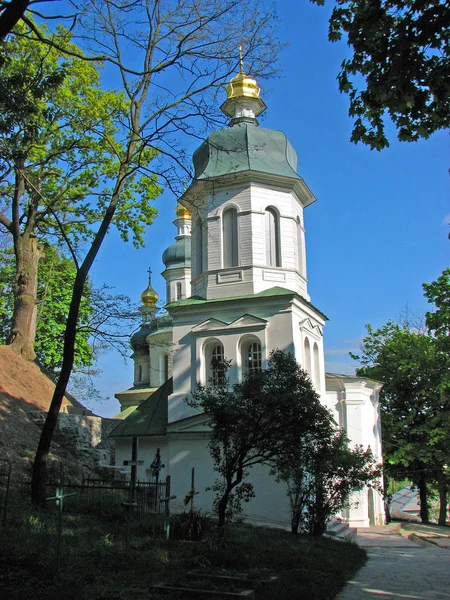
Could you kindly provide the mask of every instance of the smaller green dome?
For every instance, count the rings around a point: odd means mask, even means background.
[[[181,237],[173,244],[166,249],[162,255],[162,259],[167,269],[180,268],[191,268],[191,238],[188,236],[185,237]]]
[[[146,340],[147,336],[151,334],[151,326],[148,322],[140,326],[139,330],[132,335],[130,339],[130,344],[133,350],[137,350],[142,349],[146,346]]]

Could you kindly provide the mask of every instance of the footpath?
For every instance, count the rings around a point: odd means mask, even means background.
[[[380,600],[386,598],[409,600],[450,600],[450,527],[442,527],[410,523],[395,523],[385,526],[358,530],[355,542],[367,550],[368,560],[365,566],[361,568],[335,600]]]

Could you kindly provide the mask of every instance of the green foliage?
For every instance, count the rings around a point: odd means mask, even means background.
[[[354,143],[361,141],[374,149],[380,150],[389,145],[385,132],[384,118],[387,113],[397,128],[399,141],[415,141],[421,138],[427,138],[435,131],[446,128],[450,125],[450,48],[448,32],[448,5],[442,0],[369,0],[362,2],[355,0],[335,0],[335,5],[329,23],[329,41],[339,41],[344,35],[353,55],[342,62],[341,70],[338,76],[340,91],[349,95],[350,103],[349,115],[354,118],[354,127],[351,138]],[[310,0],[318,4],[324,4],[326,0]]]
[[[57,373],[60,369],[62,358],[63,338],[71,296],[71,292],[76,273],[76,269],[73,260],[62,255],[55,247],[46,246],[43,252],[43,256],[39,262],[38,275],[38,314],[35,347],[35,352],[40,363],[53,373]],[[0,341],[4,344],[9,335],[11,326],[14,301],[13,287],[15,272],[13,252],[6,250],[0,253],[0,289],[1,293],[0,308]],[[90,332],[87,326],[94,312],[91,286],[88,284],[80,308],[80,329],[77,333],[75,351],[75,368],[90,366],[93,360],[93,349],[89,342]]]
[[[73,284],[76,274],[76,268],[72,259],[65,256],[55,247],[46,244],[38,268],[37,317],[37,327],[35,343],[35,352],[40,363],[53,374],[57,374],[61,368],[64,334],[71,298]],[[115,295],[107,288],[96,289],[88,282],[80,305],[79,322],[76,338],[74,368],[79,370],[93,365],[101,352],[109,345],[120,351],[123,344],[128,349],[128,334],[137,316],[127,296]],[[15,261],[13,251],[7,249],[0,252],[0,343],[4,344],[9,336],[13,316],[14,296]],[[85,381],[82,387],[88,386]]]
[[[446,392],[450,371],[450,359],[440,349],[436,338],[411,328],[408,323],[402,324],[389,322],[378,330],[367,325],[368,335],[363,339],[361,356],[352,356],[359,361],[361,366],[357,371],[358,375],[369,377],[384,382],[380,397],[383,438],[383,452],[386,466],[391,476],[398,479],[408,478],[419,486],[421,497],[421,518],[427,521],[427,485],[434,480],[439,479],[450,459],[450,397]]]
[[[181,513],[173,515],[170,520],[170,540],[180,540],[197,541],[201,539],[207,531],[211,529],[210,519],[205,515],[198,511]]]
[[[230,387],[226,377],[220,377],[218,386],[197,386],[191,397],[186,399],[188,404],[207,414],[212,431],[209,447],[215,470],[219,476],[214,488],[218,495],[216,499],[220,526],[224,524],[226,514],[231,505],[238,509],[241,500],[248,501],[253,495],[252,485],[245,481],[252,466],[259,464],[270,464],[279,456],[311,431],[319,429],[330,420],[329,412],[323,406],[306,372],[301,369],[291,354],[277,350],[272,352],[266,370],[248,372],[243,381]]]
[[[101,219],[111,196],[111,181],[117,173],[125,149],[121,143],[122,125],[126,120],[128,105],[122,93],[101,90],[98,65],[62,54],[54,48],[39,43],[33,34],[27,33],[26,26],[19,26],[15,36],[0,44],[0,158],[1,196],[7,208],[11,206],[15,194],[19,194],[19,214],[22,231],[32,231],[40,236],[60,235],[60,226],[75,245],[93,234],[92,226]],[[123,202],[115,217],[115,222],[123,239],[127,240],[131,231],[135,245],[142,245],[143,226],[151,223],[156,213],[150,203],[160,191],[151,177],[131,174],[142,157],[147,163],[156,155],[154,150],[146,148],[143,155],[131,160],[131,173],[124,183]],[[53,38],[56,44],[70,52],[82,53],[71,41],[71,34],[60,26]],[[12,233],[8,220],[4,219],[0,223]],[[18,190],[17,174],[22,176],[21,186]]]
[[[344,508],[350,507],[352,502],[351,494],[368,486],[380,489],[381,465],[376,465],[370,449],[364,450],[361,445],[349,449],[349,440],[343,431],[337,431],[331,419],[316,431],[311,431],[275,461],[275,471],[278,481],[286,482],[291,509],[291,530],[295,535],[299,531],[313,535],[322,535],[326,529],[327,522]]]
[[[426,312],[426,323],[428,328],[433,335],[438,338],[443,345],[448,346],[450,333],[450,269],[446,269],[437,280],[429,284],[423,284],[424,294],[428,301],[436,306],[435,312]]]

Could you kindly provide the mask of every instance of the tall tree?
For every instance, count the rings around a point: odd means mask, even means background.
[[[332,42],[345,38],[352,51],[351,57],[343,60],[338,77],[340,91],[349,95],[350,103],[349,115],[355,119],[351,139],[354,143],[361,141],[374,149],[381,150],[389,145],[385,130],[385,117],[387,113],[397,128],[399,141],[413,141],[428,137],[434,132],[450,126],[450,43],[448,33],[450,25],[450,15],[447,3],[441,0],[334,0],[335,6],[329,21],[329,38]],[[322,6],[327,0],[310,0]]]
[[[395,475],[400,475],[401,479],[408,477],[418,486],[420,498],[420,513],[423,523],[429,520],[427,485],[450,459],[447,441],[450,435],[450,400],[440,393],[443,379],[447,376],[448,363],[443,363],[435,341],[432,337],[411,328],[408,323],[402,325],[390,322],[377,330],[367,325],[368,334],[362,342],[362,355],[354,357],[361,365],[357,372],[358,376],[367,376],[384,382],[380,397],[383,438],[383,450],[386,466]]]
[[[242,499],[247,500],[253,495],[253,486],[246,480],[252,467],[259,464],[270,465],[307,435],[313,435],[323,429],[331,420],[330,414],[322,404],[306,372],[302,370],[291,354],[277,350],[271,353],[266,370],[248,372],[243,382],[229,387],[226,377],[219,377],[219,385],[198,386],[187,400],[188,404],[204,412],[208,418],[211,429],[210,452],[218,478],[214,487],[217,494],[217,509],[220,529],[224,526],[229,505]]]
[[[94,236],[93,225],[100,220],[108,201],[110,177],[118,169],[120,152],[126,152],[118,136],[118,120],[125,117],[127,106],[122,94],[101,91],[98,72],[90,63],[71,58],[63,58],[60,52],[26,37],[27,31],[22,27],[16,36],[0,45],[0,62],[4,65],[0,74],[0,196],[3,209],[0,214],[0,228],[10,236],[15,256],[14,305],[9,342],[15,350],[27,359],[34,359],[36,326],[39,262],[43,252],[42,240],[62,240],[68,243],[75,259],[81,245]],[[152,178],[141,179],[136,175],[131,175],[124,184],[125,207],[117,216],[117,226],[125,239],[132,230],[136,244],[141,244],[143,224],[152,222],[155,212],[150,203],[159,191]],[[54,39],[68,49],[74,48],[67,33],[61,29]]]
[[[437,280],[427,284],[423,284],[425,295],[429,302],[435,305],[435,312],[426,312],[426,323],[430,334],[434,337],[443,371],[440,392],[443,404],[447,404],[450,397],[450,269],[446,269]],[[450,488],[450,468],[448,462],[450,455],[450,424],[446,428],[443,421],[443,442],[447,442],[439,462],[446,466],[437,471],[437,483],[440,500],[439,525],[445,525],[447,521],[447,501]]]
[[[38,264],[37,302],[37,323],[35,343],[34,347],[37,359],[44,368],[55,376],[59,373],[62,362],[64,332],[70,303],[73,284],[76,274],[76,267],[71,257],[66,256],[56,247],[45,243],[42,257]],[[75,349],[74,368],[84,371],[89,366],[88,373],[94,373],[96,360],[100,353],[111,347],[120,352],[124,353],[128,351],[129,333],[137,322],[137,309],[126,296],[115,294],[107,287],[95,288],[89,280],[81,302]],[[10,334],[13,315],[15,270],[13,249],[0,250],[0,343],[5,343]]]
[[[101,197],[103,201],[99,213],[101,221],[93,239],[78,267],[64,338],[64,353],[61,371],[40,440],[33,467],[32,496],[34,501],[44,503],[46,466],[49,449],[58,414],[73,364],[75,339],[79,308],[87,276],[113,218],[126,232],[131,211],[134,216],[137,212],[134,195],[128,192],[139,174],[149,178],[139,180],[141,188],[134,184],[135,195],[148,196],[154,189],[155,171],[172,187],[177,181],[174,165],[184,166],[185,153],[179,139],[185,134],[199,135],[199,122],[206,126],[216,121],[217,110],[212,110],[211,96],[238,66],[236,51],[237,40],[243,40],[248,67],[255,75],[273,72],[279,44],[275,37],[274,13],[270,10],[255,11],[251,0],[138,0],[132,3],[106,0],[100,3],[89,0],[85,17],[79,20],[74,30],[85,49],[101,56],[109,65],[108,74],[112,76],[115,69],[126,98],[126,110],[120,120],[121,144],[104,133],[101,137],[117,157],[114,170],[108,172],[110,186]],[[39,34],[33,28],[33,34],[55,49],[55,41]],[[157,160],[150,163],[156,154],[153,148],[158,148]]]

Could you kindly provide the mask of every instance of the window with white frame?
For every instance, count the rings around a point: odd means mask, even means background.
[[[176,287],[176,299],[177,301],[182,300],[182,284],[179,282],[177,282]]]
[[[206,383],[213,386],[218,386],[223,384],[225,379],[225,368],[224,349],[222,344],[215,340],[214,342],[207,344],[205,348]]]
[[[169,356],[170,355],[166,354],[164,356],[164,381],[167,381],[169,378]]]
[[[196,219],[195,232],[195,275],[198,276],[203,273],[203,226],[202,222],[200,218]]]
[[[243,360],[244,370],[247,372],[253,372],[261,370],[262,366],[261,351],[261,344],[256,341],[249,341],[243,345]]]
[[[225,210],[223,214],[222,221],[223,256],[223,266],[224,268],[238,265],[238,238],[237,215],[237,210],[232,207]]]
[[[267,208],[265,211],[265,242],[266,264],[269,266],[281,266],[281,259],[279,233],[279,217],[273,208]]]

